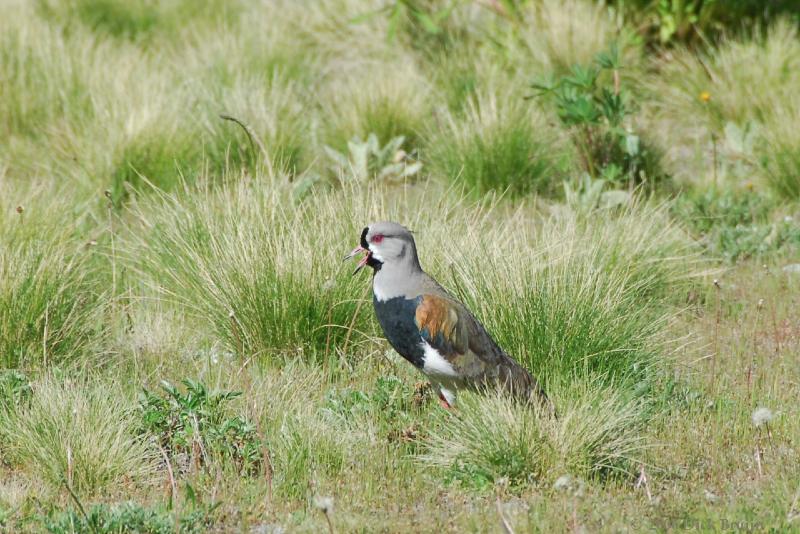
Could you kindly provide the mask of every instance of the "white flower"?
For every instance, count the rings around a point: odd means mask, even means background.
[[[314,506],[319,509],[324,513],[328,513],[332,512],[333,508],[334,501],[332,497],[327,497],[315,496],[313,500]]]
[[[759,407],[753,412],[752,417],[752,421],[755,427],[759,427],[765,424],[770,422],[773,418],[773,412],[769,408],[763,407]]]

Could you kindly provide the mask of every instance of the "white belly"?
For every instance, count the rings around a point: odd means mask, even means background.
[[[451,364],[434,348],[427,342],[423,340],[422,345],[424,352],[424,362],[423,369],[424,373],[435,378],[439,377],[444,378],[457,378],[458,374]]]

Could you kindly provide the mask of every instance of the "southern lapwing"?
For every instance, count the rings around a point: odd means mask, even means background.
[[[397,352],[428,377],[445,407],[453,406],[458,389],[469,388],[479,390],[498,388],[509,393],[516,399],[537,401],[552,409],[546,395],[535,379],[520,365],[498,346],[483,326],[464,305],[451,295],[421,268],[414,239],[408,229],[394,222],[376,222],[363,229],[359,245],[344,259],[349,259],[361,252],[365,253],[353,274],[357,273],[366,265],[373,269],[373,302],[377,318],[388,341]]]

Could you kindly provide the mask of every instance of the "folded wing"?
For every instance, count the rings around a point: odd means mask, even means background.
[[[462,304],[446,296],[431,294],[424,294],[416,307],[415,322],[420,332],[421,337],[449,363],[465,385],[476,388],[495,387],[499,386],[511,391],[517,397],[527,399],[534,393],[541,398],[546,399],[542,390],[528,372],[501,349],[484,328]]]

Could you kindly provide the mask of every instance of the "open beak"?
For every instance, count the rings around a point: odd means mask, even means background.
[[[346,261],[352,258],[358,254],[362,252],[366,252],[365,256],[360,260],[357,266],[352,275],[354,275],[360,271],[367,263],[371,255],[371,251],[362,247],[363,246],[359,246],[354,249],[345,257],[343,261]]]

